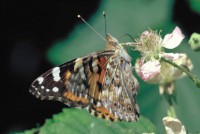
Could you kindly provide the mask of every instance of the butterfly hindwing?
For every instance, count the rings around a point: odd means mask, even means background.
[[[138,91],[138,83],[134,76],[132,74],[131,68],[132,68],[131,64],[124,60],[122,60],[118,57],[111,57],[108,62],[104,79],[103,85],[103,89],[100,101],[98,101],[98,104],[92,107],[94,111],[102,117],[107,118],[113,121],[115,120],[119,120],[132,121],[132,120],[137,121],[139,116],[139,110],[135,100],[136,100],[135,97]]]

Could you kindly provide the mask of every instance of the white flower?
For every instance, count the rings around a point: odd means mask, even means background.
[[[137,60],[135,65],[137,74],[139,75],[141,79],[149,83],[169,83],[182,76],[183,76],[183,72],[176,68],[170,64],[159,60],[152,60],[145,62],[144,62],[142,58]],[[159,55],[161,57],[159,58],[164,58],[177,64],[177,65],[181,65],[186,67],[190,70],[191,70],[193,66],[191,60],[188,58],[186,54],[180,53],[182,54],[176,53],[163,53]]]
[[[176,27],[175,28],[172,33],[168,34],[162,39],[160,35],[155,31],[151,30],[143,32],[138,40],[136,40],[136,44],[135,48],[141,53],[142,57],[136,61],[135,68],[136,68],[136,72],[142,80],[143,80],[148,83],[155,84],[160,84],[160,92],[162,95],[165,91],[165,93],[172,94],[174,90],[174,83],[173,83],[176,79],[181,77],[185,74],[177,68],[170,64],[166,61],[164,60],[167,60],[172,63],[174,63],[179,66],[183,66],[191,70],[193,66],[191,61],[187,56],[186,54],[182,53],[165,53],[163,48],[172,49],[176,47],[180,44],[184,37],[184,36],[181,31],[180,28]]]

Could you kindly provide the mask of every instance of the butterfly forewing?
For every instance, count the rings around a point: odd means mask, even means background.
[[[36,79],[32,84],[30,90],[30,92],[38,98],[50,100],[57,100],[62,102],[72,107],[84,107],[91,103],[90,102],[91,98],[92,98],[96,99],[99,94],[97,93],[101,90],[100,75],[104,75],[102,72],[108,58],[113,55],[113,51],[111,50],[109,51],[105,51],[93,53],[87,56],[75,59],[57,67],[55,67],[51,69]]]

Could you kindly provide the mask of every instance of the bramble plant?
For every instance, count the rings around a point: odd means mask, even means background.
[[[188,57],[186,53],[166,53],[163,48],[169,49],[173,49],[180,45],[181,41],[185,38],[181,31],[179,27],[176,27],[171,34],[167,34],[163,40],[161,36],[157,31],[149,30],[142,33],[139,39],[135,39],[135,42],[122,43],[122,45],[127,45],[133,47],[133,50],[136,50],[140,52],[141,56],[142,57],[136,60],[135,68],[136,72],[141,79],[150,84],[159,84],[160,86],[160,94],[166,93],[169,94],[173,94],[174,88],[173,84],[175,80],[182,77],[186,75],[188,75],[192,81],[196,84],[197,87],[200,87],[200,80],[194,75],[191,72],[193,65],[191,61]]]
[[[171,94],[173,94],[174,86],[172,86],[174,81],[179,78],[183,76],[184,76],[183,70],[181,70],[170,63],[176,64],[178,66],[187,68],[188,71],[192,71],[193,65],[191,61],[185,53],[165,53],[164,48],[170,49],[174,49],[175,47],[179,46],[181,42],[184,38],[184,36],[181,31],[178,27],[176,27],[171,34],[168,34],[162,39],[161,35],[157,33],[158,32],[152,30],[146,31],[141,34],[140,38],[136,40],[135,46],[135,50],[138,50],[141,54],[141,58],[137,60],[135,65],[136,71],[140,78],[146,82],[152,84],[159,84],[160,86],[160,94],[166,93]]]
[[[186,37],[182,34],[180,27],[175,27],[172,33],[165,35],[164,39],[161,38],[160,32],[154,31],[150,29],[142,33],[138,39],[135,39],[135,42],[122,43],[122,45],[127,45],[133,47],[133,51],[140,51],[141,57],[136,60],[135,67],[136,72],[141,79],[149,84],[159,84],[159,88],[160,94],[166,96],[169,106],[167,112],[167,116],[177,118],[175,110],[173,106],[173,95],[175,88],[174,82],[178,79],[183,77],[187,75],[194,83],[200,89],[200,80],[194,75],[191,72],[193,65],[190,59],[186,53],[166,53],[163,49],[173,49],[180,45],[181,41]],[[166,116],[163,120],[164,125],[167,132],[172,131],[170,132],[175,132],[176,127],[183,128],[178,132],[186,133],[185,129],[181,122],[177,120],[178,126],[172,124],[173,124],[172,121],[168,121]],[[196,52],[199,48],[199,41],[200,39],[198,34],[194,33],[189,41],[191,48]],[[172,122],[171,126],[168,124]],[[173,120],[177,119],[172,119]]]

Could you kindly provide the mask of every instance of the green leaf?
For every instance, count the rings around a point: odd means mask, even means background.
[[[192,10],[198,14],[200,14],[200,1],[198,0],[188,0],[188,2]]]
[[[60,113],[56,115],[54,115],[52,119],[47,119],[44,125],[39,129],[39,133],[42,134],[81,134],[79,133],[86,134],[94,134],[92,133],[99,134],[114,134],[118,133],[123,134],[123,133],[127,134],[132,133],[136,134],[140,133],[149,132],[155,132],[157,131],[155,127],[149,120],[144,117],[140,117],[138,122],[119,122],[121,121],[113,122],[109,121],[99,118],[97,118],[89,114],[86,110],[70,108],[66,108]],[[25,134],[29,134],[27,130]]]

